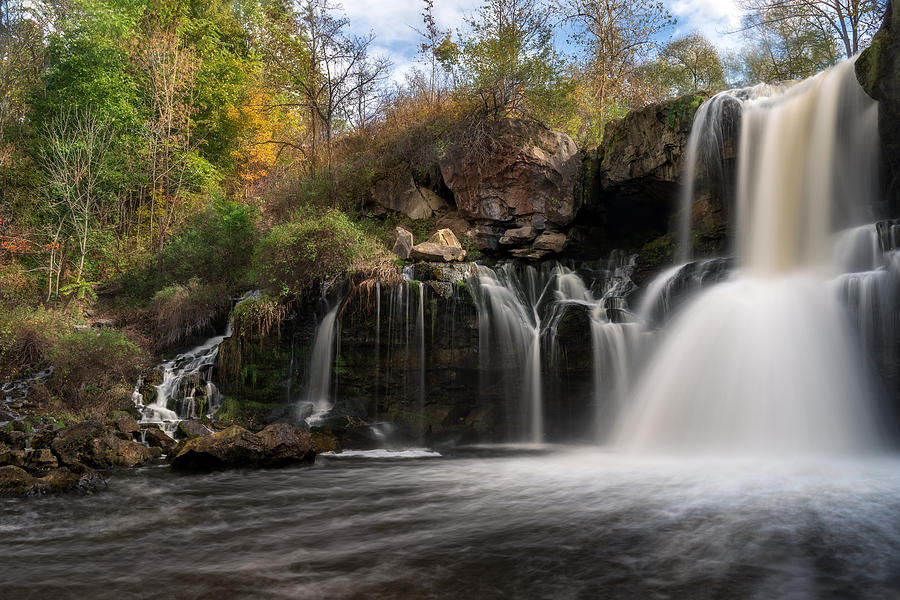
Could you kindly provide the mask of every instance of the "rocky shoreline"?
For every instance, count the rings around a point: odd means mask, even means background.
[[[174,471],[197,472],[235,468],[278,467],[313,464],[318,451],[338,448],[335,441],[286,423],[272,424],[255,433],[236,425],[215,432],[198,420],[179,422],[174,439],[154,425],[142,430],[132,415],[122,412],[110,416],[104,421],[92,418],[63,427],[53,424],[31,428],[23,421],[14,421],[0,431],[0,496],[32,496],[68,492],[92,494],[108,487],[102,472],[113,469],[125,469],[168,463]]]

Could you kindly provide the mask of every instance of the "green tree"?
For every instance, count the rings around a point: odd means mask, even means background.
[[[699,33],[691,33],[669,42],[661,51],[658,58],[658,75],[662,81],[662,87],[671,93],[682,94],[700,90],[718,91],[726,87],[723,63],[716,48],[709,40]]]
[[[530,114],[538,116],[552,104],[552,100],[561,88],[561,62],[552,45],[552,32],[549,8],[537,0],[487,0],[468,21],[469,29],[462,41],[460,62],[467,84],[467,91],[475,97],[485,114],[495,117]]]

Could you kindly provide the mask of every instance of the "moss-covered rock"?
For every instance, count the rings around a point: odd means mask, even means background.
[[[888,8],[881,28],[874,37],[869,47],[861,53],[855,65],[857,77],[864,90],[873,98],[879,101],[879,133],[881,141],[881,172],[884,203],[884,213],[888,216],[900,215],[900,34],[897,30],[900,25],[900,2],[894,2]]]

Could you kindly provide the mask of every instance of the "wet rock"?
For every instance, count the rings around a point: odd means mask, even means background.
[[[893,216],[900,214],[900,32],[900,2],[895,1],[888,4],[881,27],[871,41],[870,46],[861,53],[855,64],[857,78],[868,95],[879,102],[880,171],[884,202],[883,213]]]
[[[409,258],[411,250],[414,244],[414,238],[412,233],[404,228],[399,226],[395,228],[396,240],[392,250],[395,255],[399,258],[405,260]]]
[[[84,462],[85,452],[93,440],[106,435],[108,431],[98,419],[89,419],[69,426],[59,431],[51,443],[51,448],[63,464],[69,465],[78,462]]]
[[[105,428],[99,420],[91,419],[70,426],[58,432],[51,444],[51,448],[62,464],[72,467],[82,464],[93,467],[105,468],[112,467],[131,467],[150,462],[159,456],[159,451],[155,452],[140,443],[121,439]]]
[[[311,439],[312,449],[318,454],[326,452],[341,452],[341,446],[337,437],[332,432],[319,431],[309,433]]]
[[[47,448],[33,449],[26,451],[25,457],[25,467],[32,471],[43,471],[57,468],[59,466],[57,457],[53,454],[51,450]]]
[[[0,467],[0,495],[5,496],[16,496],[32,494],[36,492],[36,479],[23,469],[17,466],[8,465]]]
[[[315,454],[309,435],[299,437],[290,425],[276,424],[268,427],[258,434],[253,433],[236,425],[208,436],[199,437],[181,442],[173,453],[171,464],[173,469],[185,471],[201,471],[240,467],[281,466],[291,464],[313,462]]]
[[[167,454],[173,450],[176,445],[176,441],[169,436],[163,431],[157,428],[148,428],[145,434],[145,442],[152,448],[159,448],[163,453]]]
[[[555,253],[561,253],[565,248],[567,241],[567,237],[565,234],[557,232],[544,232],[534,241],[533,248],[536,250],[544,250]]]
[[[527,226],[523,227],[511,229],[506,231],[499,241],[500,245],[522,245],[532,242],[537,236],[537,230],[531,226]]]
[[[12,449],[4,445],[0,450],[0,464],[16,466],[23,468],[25,467],[25,457],[26,451],[24,450]]]
[[[580,196],[581,160],[575,143],[565,134],[552,131],[534,122],[520,119],[500,119],[485,124],[484,144],[464,144],[444,156],[439,165],[444,181],[453,194],[461,214],[470,220],[482,223],[498,222],[505,223],[537,219],[560,226],[568,225],[574,218]]]
[[[128,468],[149,463],[160,456],[160,452],[133,441],[122,440],[112,435],[104,435],[91,441],[82,456],[83,462],[91,466],[100,468],[117,467],[124,467]]]
[[[140,428],[138,423],[132,416],[126,413],[118,413],[113,420],[113,425],[116,431],[127,434],[133,438],[136,436],[140,437]]]
[[[35,480],[37,493],[58,493],[74,491],[89,494],[108,488],[106,481],[100,474],[92,470],[87,470],[83,472],[75,472],[66,468],[52,469],[47,475]]]
[[[13,449],[24,450],[26,446],[27,435],[22,431],[11,429],[0,429],[0,442],[8,446]]]
[[[190,439],[212,435],[213,432],[201,422],[197,420],[185,420],[179,422],[176,431],[177,436],[183,438]]]
[[[523,259],[532,260],[539,260],[550,254],[550,250],[538,249],[531,247],[526,248],[519,248],[511,251],[512,256]]]
[[[312,440],[309,432],[294,429],[291,425],[283,423],[268,426],[257,434],[261,438],[263,445],[263,456],[261,464],[265,466],[281,466],[300,462],[313,463],[315,456]]]
[[[51,426],[32,431],[31,447],[37,449],[47,448],[46,449],[51,448],[51,444],[60,430],[61,429]]]

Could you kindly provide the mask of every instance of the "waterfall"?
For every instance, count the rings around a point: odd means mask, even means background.
[[[848,61],[784,91],[741,98],[736,217],[737,269],[714,286],[704,286],[676,313],[629,400],[613,437],[620,448],[637,452],[743,453],[839,453],[869,448],[879,440],[866,353],[834,288],[840,288],[860,305],[858,314],[873,314],[871,297],[886,297],[874,281],[888,276],[834,276],[851,268],[890,270],[877,264],[885,250],[876,251],[869,229],[834,234],[870,219],[876,196],[877,106],[856,83],[853,61]],[[651,285],[655,298],[646,298],[642,312],[650,313],[670,300],[665,294],[684,267],[672,269]]]
[[[331,392],[333,367],[336,351],[336,344],[338,329],[338,314],[343,302],[339,300],[327,306],[327,312],[318,326],[313,345],[309,373],[309,382],[305,398],[299,405],[299,416],[311,424],[321,421],[331,410],[334,404]]]
[[[734,156],[741,116],[741,105],[747,101],[770,97],[783,93],[792,83],[777,84],[760,84],[750,87],[720,92],[701,105],[695,115],[685,150],[685,163],[680,201],[679,225],[677,243],[677,261],[681,264],[688,263],[692,257],[692,242],[693,208],[701,201],[712,199],[723,201],[732,193],[733,173],[730,163]]]
[[[173,433],[179,421],[191,418],[196,418],[213,413],[221,403],[222,396],[214,382],[214,371],[221,343],[232,335],[233,325],[230,317],[225,332],[207,339],[203,343],[160,364],[156,369],[162,372],[162,382],[155,386],[156,394],[154,400],[149,405],[143,406],[143,395],[138,391],[143,383],[143,377],[139,378],[132,395],[132,400],[141,410],[140,425],[156,424],[169,434]],[[260,296],[260,291],[250,291],[234,301],[234,307],[243,302]]]
[[[417,284],[418,292],[418,308],[416,320],[417,359],[418,373],[417,391],[418,403],[418,409],[420,421],[420,436],[424,438],[426,421],[425,416],[425,399],[426,392],[425,373],[426,369],[425,354],[424,309],[424,304],[425,286],[421,282]]]
[[[482,395],[488,395],[486,389],[501,386],[507,398],[507,417],[510,440],[537,443],[546,441],[543,373],[548,367],[543,354],[551,354],[550,364],[557,362],[558,328],[570,310],[580,311],[586,315],[590,325],[594,412],[598,431],[606,427],[616,411],[620,395],[625,391],[637,357],[643,335],[637,323],[631,321],[625,298],[635,287],[630,278],[634,257],[617,255],[598,273],[593,274],[592,285],[589,289],[585,276],[559,264],[517,268],[511,263],[505,263],[496,269],[479,266],[469,285],[478,311],[480,372],[482,379]]]

